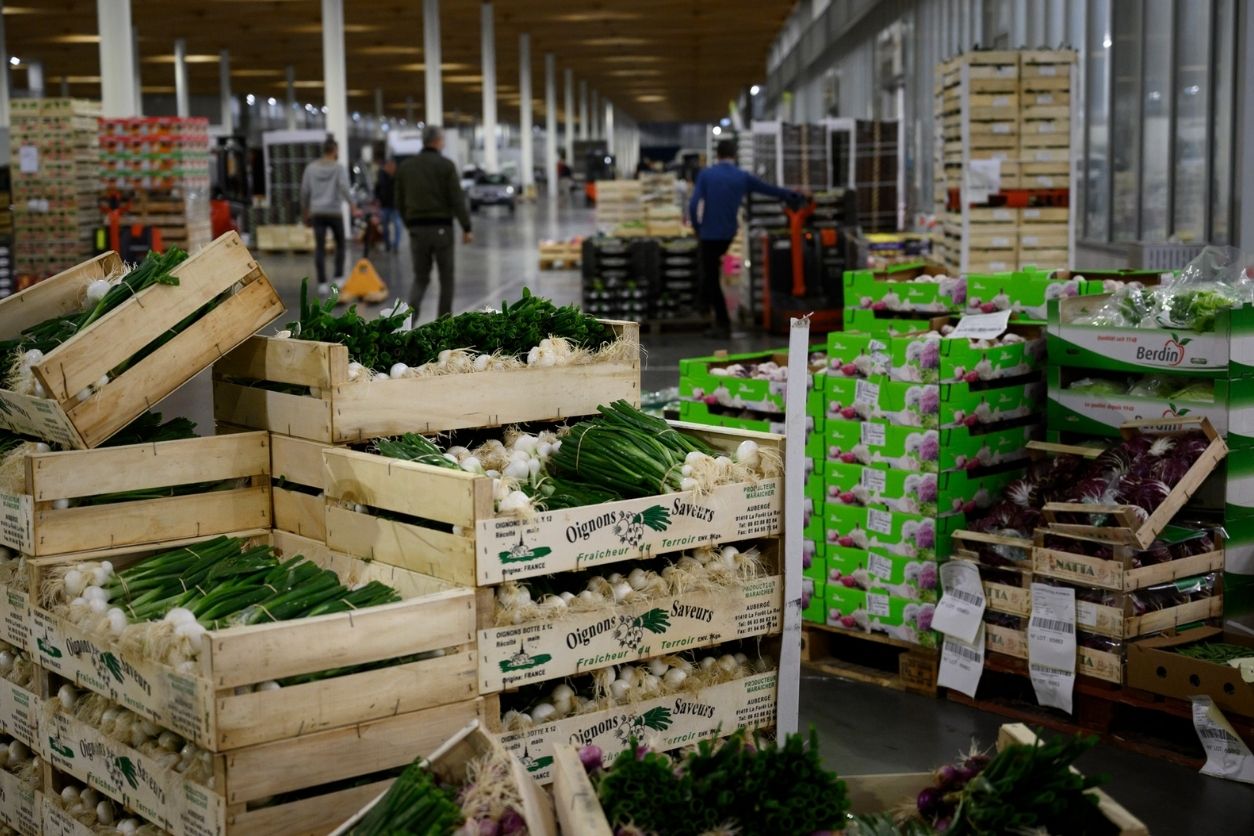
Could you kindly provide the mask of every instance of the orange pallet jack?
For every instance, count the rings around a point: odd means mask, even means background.
[[[819,265],[815,264],[819,247],[835,247],[841,244],[840,231],[834,228],[810,230],[805,226],[816,209],[812,201],[796,209],[785,207],[784,211],[789,223],[788,231],[789,257],[786,269],[780,269],[785,261],[773,251],[784,249],[774,246],[770,236],[765,237],[761,256],[764,267],[763,327],[767,332],[781,334],[788,333],[790,319],[809,315],[811,332],[824,333],[841,329],[842,315],[839,299],[832,299],[822,286]],[[811,254],[812,270],[807,268],[807,253]]]
[[[160,228],[138,224],[124,225],[121,221],[122,216],[132,208],[130,202],[123,199],[117,192],[107,195],[100,208],[105,217],[105,226],[96,229],[94,245],[97,252],[116,251],[126,262],[137,262],[142,260],[149,250],[160,252],[165,251]]]

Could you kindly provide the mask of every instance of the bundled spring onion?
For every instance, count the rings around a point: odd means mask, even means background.
[[[401,599],[394,589],[376,580],[350,590],[335,573],[297,555],[281,562],[271,546],[250,546],[238,539],[223,536],[150,557],[118,573],[108,561],[67,564],[51,572],[41,591],[41,601],[85,630],[117,640],[124,647],[171,664],[179,665],[198,656],[206,630],[323,615],[391,603]]]
[[[595,787],[597,797],[614,832],[623,836],[699,836],[703,834],[734,833],[744,836],[784,834],[814,834],[841,830],[849,804],[844,783],[822,765],[818,752],[818,734],[812,730],[808,742],[799,735],[789,735],[781,746],[749,737],[742,728],[723,741],[702,741],[695,750],[676,758],[634,746],[618,755],[608,767],[602,767],[602,753],[596,746],[584,746],[579,756]]]
[[[349,836],[390,836],[403,833],[418,836],[445,836],[452,833],[463,822],[463,816],[452,792],[441,788],[425,762],[420,759],[410,764],[395,781],[384,796],[349,832]]]
[[[163,253],[149,252],[145,259],[128,272],[91,282],[85,289],[83,308],[78,312],[55,317],[25,329],[19,337],[0,342],[0,356],[13,356],[5,387],[20,393],[43,397],[47,396],[30,369],[46,355],[143,290],[158,284],[178,285],[179,280],[170,272],[187,258],[187,253],[176,247],[171,247]],[[108,376],[78,395],[78,400],[85,400],[108,381]]]
[[[64,811],[74,819],[100,836],[163,836],[165,832],[156,826],[133,815],[123,815],[131,812],[121,805],[94,789],[72,781],[66,781],[60,793],[48,792],[43,797]]]

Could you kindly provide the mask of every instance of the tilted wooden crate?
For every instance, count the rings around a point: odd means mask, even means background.
[[[269,527],[271,518],[269,433],[249,432],[234,435],[187,439],[95,449],[29,454],[25,458],[24,489],[18,495],[0,493],[0,544],[36,556],[114,548]],[[149,489],[163,489],[177,486],[197,486],[194,492],[149,499],[129,499],[112,495]],[[243,483],[230,488],[222,485],[232,481]],[[93,497],[89,504],[74,504]]]
[[[351,443],[408,432],[435,433],[457,429],[567,418],[596,413],[596,406],[620,399],[639,405],[640,383],[638,351],[632,351],[630,361],[589,363],[572,366],[495,371],[390,380],[348,382],[349,352],[345,345],[290,339],[254,337],[214,365],[214,408],[216,421],[237,426],[257,428],[331,444]],[[606,322],[619,338],[639,346],[639,325],[627,322]],[[306,394],[291,394],[292,387],[307,387]]]
[[[262,271],[234,232],[224,235],[172,270],[180,285],[156,285],[142,291],[45,356],[31,370],[48,395],[44,399],[0,389],[0,426],[71,448],[91,448],[97,446],[280,315],[284,305]],[[0,335],[12,336],[47,319],[80,310],[85,287],[93,280],[106,277],[121,265],[116,253],[107,253],[0,301]],[[219,296],[219,303],[159,348],[122,372],[81,402],[78,395]]]
[[[323,453],[326,466],[328,546],[348,554],[402,566],[464,585],[485,585],[565,571],[599,567],[618,562],[710,544],[774,536],[782,530],[783,480],[778,478],[722,486],[701,497],[690,491],[541,513],[527,518],[494,515],[491,478],[356,451],[329,449]],[[746,438],[784,454],[782,436],[672,422],[677,427],[730,454]],[[353,510],[352,505],[367,506],[365,511]]]
[[[33,609],[32,655],[41,667],[123,704],[205,748],[218,752],[300,736],[472,699],[476,696],[477,659],[474,647],[475,616],[473,591],[393,566],[351,559],[311,540],[279,531],[252,533],[288,557],[300,554],[356,584],[379,579],[400,591],[403,601],[356,611],[207,632],[194,673],[184,673],[140,655],[122,651],[111,642],[39,607]],[[179,546],[178,542],[138,549],[33,558],[31,588],[36,590],[49,568],[72,561],[107,558],[120,570],[144,557]],[[241,686],[406,657],[438,650],[445,655],[264,691],[234,693]]]
[[[326,504],[324,494],[324,468],[322,454],[329,444],[273,433],[270,438],[273,511],[273,528],[285,531],[322,542],[326,541]]]

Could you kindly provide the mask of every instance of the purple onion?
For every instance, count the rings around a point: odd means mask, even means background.
[[[637,746],[635,752],[635,757],[637,761],[643,761],[645,757],[650,751],[648,746],[642,744]]]
[[[927,787],[919,792],[916,801],[917,808],[921,814],[927,815],[938,807],[941,800],[941,794],[935,787]]]
[[[478,831],[478,836],[498,836],[499,829],[497,822],[489,818],[482,818],[477,821]]]
[[[601,769],[603,762],[603,752],[599,747],[590,744],[583,747],[579,750],[579,758],[584,768],[590,774],[597,772]]]
[[[521,814],[513,808],[509,806],[501,816],[499,822],[499,831],[500,836],[519,836],[528,832],[528,828]]]
[[[943,832],[948,830],[951,825],[951,820],[948,818],[943,818],[934,823],[933,827],[938,832]]]
[[[937,769],[937,779],[942,789],[950,788],[957,781],[959,774],[959,770],[951,765],[947,764]]]

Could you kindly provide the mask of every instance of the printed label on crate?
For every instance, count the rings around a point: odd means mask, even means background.
[[[978,567],[975,563],[964,560],[950,560],[941,566],[939,571],[942,590],[942,595],[933,614],[932,628],[967,643],[972,643],[982,626],[982,616],[987,605]]]
[[[696,743],[715,734],[725,735],[742,726],[752,728],[775,726],[776,716],[777,672],[768,672],[690,692],[644,701],[630,708],[625,706],[568,718],[523,732],[505,732],[500,735],[505,748],[518,757],[530,775],[542,784],[552,781],[553,748],[554,744],[595,745],[601,749],[605,765],[627,748],[633,738],[659,751],[667,751]]]
[[[952,332],[947,335],[947,339],[965,338],[975,340],[992,340],[1001,336],[1007,330],[1012,311],[1008,309],[991,313],[969,314],[962,316]]]
[[[871,447],[881,447],[885,445],[886,441],[886,426],[876,421],[863,421],[860,426],[860,442]]]
[[[692,491],[538,514],[528,519],[506,518],[479,521],[476,533],[479,582],[486,584],[568,570],[593,568],[620,561],[694,548],[703,545],[776,535],[782,529],[782,488],[780,479],[765,479],[755,483],[724,485],[699,498]]]
[[[950,688],[974,698],[982,675],[985,653],[985,631],[984,626],[981,622],[977,627],[973,641],[969,643],[950,635],[945,636],[940,659],[937,686]]]
[[[882,494],[885,490],[887,485],[887,471],[872,467],[864,467],[860,477],[860,484],[876,495]]]
[[[701,591],[597,612],[568,613],[556,620],[480,630],[478,643],[481,693],[491,693],[530,682],[548,680],[614,665],[775,632],[781,628],[782,584],[780,577],[772,576],[725,589]]]
[[[0,493],[0,545],[28,554],[34,554],[34,537],[33,533],[34,507],[33,497],[26,495],[17,495]]]
[[[39,156],[39,147],[29,144],[22,144],[19,148],[19,169],[22,174],[34,174],[38,173],[40,165]]]
[[[0,770],[0,822],[24,836],[39,836],[41,830],[46,833],[41,827],[41,794],[33,788],[22,783],[17,776],[9,772]]]
[[[0,585],[0,621],[2,621],[0,639],[18,648],[25,649],[30,646],[31,626],[31,612],[28,595],[25,591]]]
[[[874,405],[878,403],[879,399],[880,388],[878,384],[866,380],[858,379],[855,385],[855,403],[860,404]]]
[[[68,448],[78,449],[84,446],[65,414],[54,401],[22,395],[6,390],[0,390],[0,427],[21,434],[35,436]]]
[[[1065,580],[1109,588],[1121,588],[1123,579],[1123,569],[1121,564],[1115,561],[1047,549],[1035,549],[1033,556],[1033,570],[1040,574]]]
[[[1035,583],[1031,585],[1032,609],[1027,632],[1027,647],[1032,683],[1040,704],[1071,712],[1076,663],[1075,591],[1067,587],[1056,587]]]
[[[867,557],[867,570],[870,574],[883,580],[891,580],[894,574],[894,568],[893,561],[879,554],[870,553]]]
[[[74,776],[130,808],[146,819],[179,836],[211,836],[222,832],[225,827],[225,798],[207,788],[182,779],[178,773],[163,767],[157,760],[107,737],[102,732],[57,711],[46,718],[47,755],[53,766]]]
[[[41,702],[38,696],[34,693],[6,680],[0,680],[0,730],[24,743],[35,752],[42,752],[43,748],[38,729]]]
[[[1193,726],[1208,757],[1200,772],[1204,774],[1254,784],[1254,756],[1209,696],[1199,695],[1191,697]]]
[[[893,527],[894,521],[892,512],[874,509],[868,509],[866,512],[866,529],[890,536],[893,532]]]
[[[872,593],[868,592],[865,596],[866,606],[867,612],[871,615],[887,618],[891,616],[891,602],[889,596],[877,593]]]
[[[1219,334],[1194,335],[1151,329],[1109,328],[1063,325],[1059,330],[1050,329],[1069,345],[1087,350],[1116,362],[1151,368],[1194,370],[1201,372],[1221,372],[1229,365],[1227,335]]]

